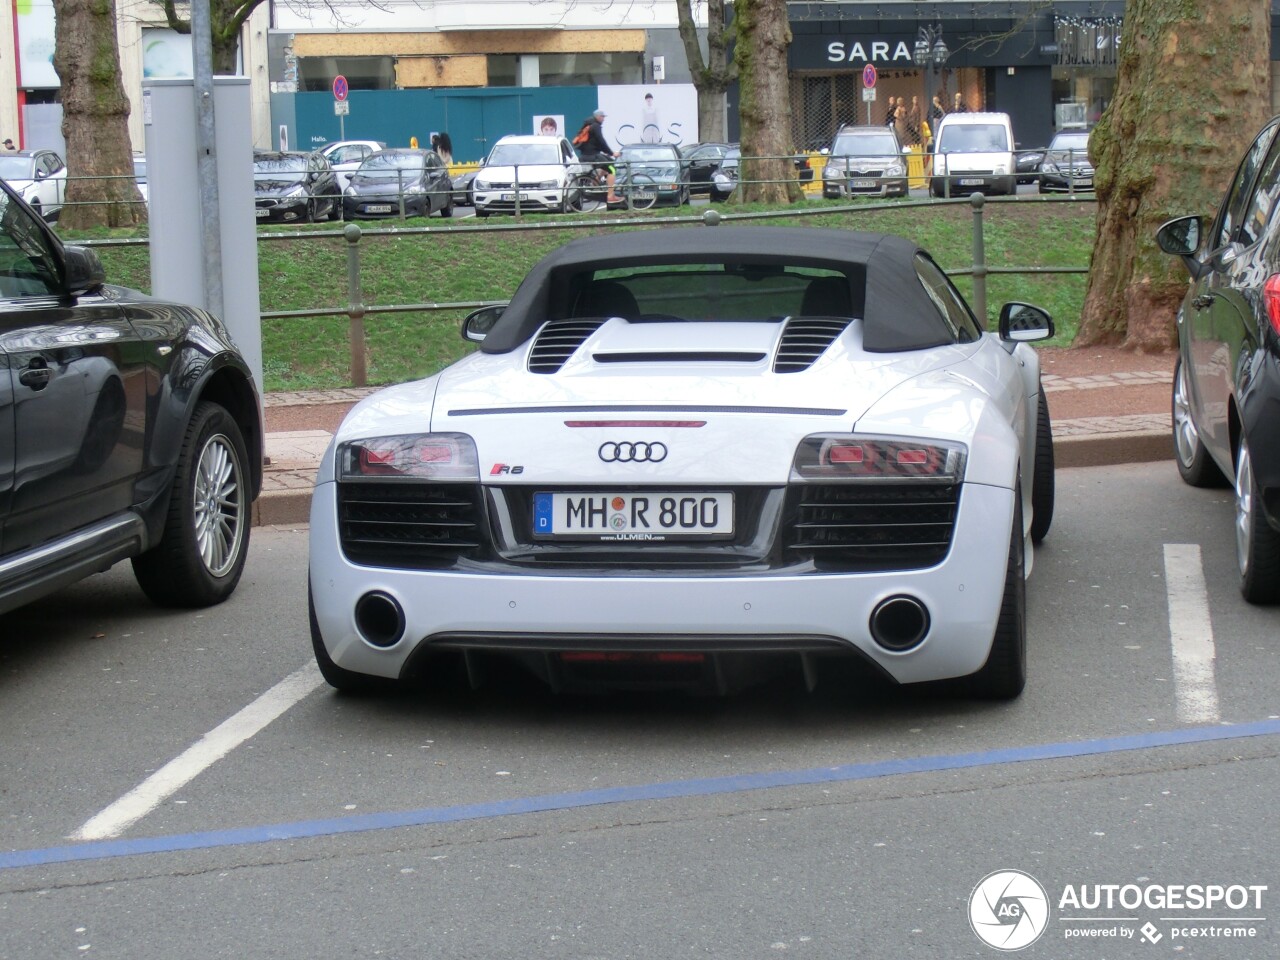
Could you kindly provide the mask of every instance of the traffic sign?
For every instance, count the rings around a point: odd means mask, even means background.
[[[873,89],[876,85],[878,77],[877,68],[872,64],[867,62],[862,71],[862,80],[864,88]]]
[[[337,75],[333,80],[332,89],[335,100],[340,101],[346,101],[349,91],[348,81],[344,75]]]

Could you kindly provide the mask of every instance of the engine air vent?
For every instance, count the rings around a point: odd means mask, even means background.
[[[538,333],[531,348],[528,364],[529,371],[535,373],[556,374],[577,350],[606,320],[599,318],[586,319],[569,319],[548,321]]]
[[[847,318],[793,317],[788,319],[782,333],[774,363],[774,373],[800,372],[808,369],[846,329],[851,321]]]

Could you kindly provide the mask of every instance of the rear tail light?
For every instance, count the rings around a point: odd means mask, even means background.
[[[1266,281],[1264,287],[1264,301],[1269,322],[1274,332],[1280,336],[1280,274],[1272,274]]]
[[[339,480],[364,479],[375,477],[395,477],[419,479],[479,480],[478,462],[474,441],[465,434],[441,433],[378,437],[349,442],[340,446],[337,459]]]
[[[793,466],[792,479],[796,481],[887,481],[914,480],[954,483],[961,479],[967,450],[963,444],[902,438],[819,435],[805,438],[798,447]]]

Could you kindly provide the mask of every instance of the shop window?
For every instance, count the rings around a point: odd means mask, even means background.
[[[394,57],[305,57],[298,60],[298,89],[304,92],[331,92],[334,77],[341,75],[346,77],[350,90],[396,90]]]

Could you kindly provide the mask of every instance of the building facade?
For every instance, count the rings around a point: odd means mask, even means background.
[[[258,147],[306,148],[343,137],[380,140],[401,145],[448,129],[458,161],[475,160],[503,133],[530,132],[533,116],[554,115],[574,125],[611,92],[614,97],[689,86],[691,77],[679,33],[676,0],[603,5],[576,0],[393,0],[372,4],[358,0],[267,1],[259,4],[242,35],[242,70],[251,80],[253,141]],[[1123,28],[1124,0],[1012,0],[1008,2],[811,0],[788,4],[792,41],[789,53],[792,137],[796,148],[820,150],[843,122],[884,122],[889,100],[916,103],[923,118],[935,93],[944,106],[1007,111],[1023,148],[1045,145],[1057,129],[1094,122],[1113,95]],[[0,19],[0,133],[27,147],[61,147],[59,84],[53,68],[53,0],[10,0],[12,17]],[[116,0],[123,83],[133,105],[130,129],[134,145],[142,149],[141,84],[148,77],[191,76],[190,38],[169,30],[156,0]],[[1277,102],[1275,62],[1279,0],[1272,0],[1272,103]],[[350,92],[344,114],[336,109],[331,86],[342,75]],[[705,48],[706,0],[693,0],[692,11]],[[736,91],[730,92],[726,111],[730,135],[737,134]],[[875,67],[874,88],[865,86],[866,67]]]

